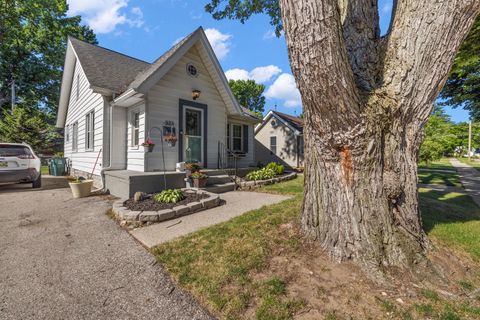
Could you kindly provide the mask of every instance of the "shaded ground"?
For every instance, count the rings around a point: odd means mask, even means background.
[[[0,319],[211,319],[210,315],[187,294],[177,289],[152,256],[113,221],[104,214],[110,204],[107,198],[95,197],[73,200],[64,180],[44,177],[44,189],[32,190],[30,185],[0,186]]]
[[[348,263],[338,264],[332,263],[315,244],[304,240],[298,229],[298,222],[303,190],[301,179],[265,187],[263,191],[293,195],[292,199],[245,214],[232,220],[197,232],[154,248],[153,252],[178,283],[189,290],[216,314],[227,319],[438,319],[480,319],[480,238],[480,210],[470,197],[460,193],[435,191],[425,189],[419,190],[425,227],[434,246],[429,258],[433,265],[415,271],[422,275],[400,274],[392,270],[396,276],[381,284],[374,283],[355,266]]]

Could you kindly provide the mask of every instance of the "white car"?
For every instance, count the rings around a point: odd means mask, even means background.
[[[34,152],[30,146],[26,144],[10,143],[0,143],[0,183],[32,183],[33,188],[41,188],[41,162],[40,158],[36,156]]]

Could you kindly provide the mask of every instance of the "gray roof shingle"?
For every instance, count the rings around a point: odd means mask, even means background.
[[[124,91],[135,78],[138,74],[148,68],[150,64],[146,62],[117,52],[79,40],[72,37],[68,37],[71,43],[85,73],[87,78],[91,85],[99,88],[106,89],[118,94]]]

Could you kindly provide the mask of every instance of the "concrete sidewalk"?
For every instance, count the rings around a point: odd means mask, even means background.
[[[149,248],[196,231],[231,219],[249,211],[261,208],[263,206],[269,205],[281,202],[290,198],[287,196],[253,192],[234,191],[221,194],[221,199],[226,201],[226,204],[221,206],[176,219],[133,230],[129,233],[145,246]]]
[[[474,168],[467,164],[461,162],[454,158],[450,158],[450,162],[456,169],[467,194],[472,197],[476,204],[480,206],[480,173]]]

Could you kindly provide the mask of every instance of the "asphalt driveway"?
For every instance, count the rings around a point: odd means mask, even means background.
[[[42,190],[33,190],[30,185],[0,186],[0,319],[211,319],[212,317],[187,294],[176,288],[151,255],[113,221],[104,214],[110,203],[108,199],[100,197],[73,199],[64,179],[44,178]]]

